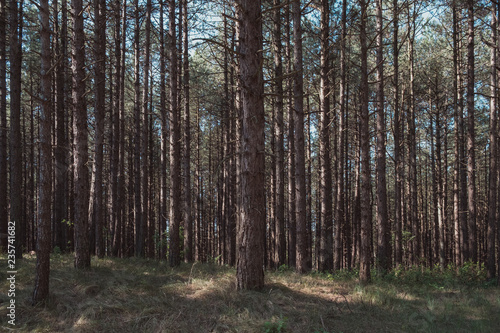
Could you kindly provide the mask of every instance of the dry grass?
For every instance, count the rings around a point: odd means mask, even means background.
[[[91,271],[79,272],[73,269],[73,258],[68,255],[52,255],[51,296],[46,305],[32,306],[30,300],[33,284],[35,258],[29,257],[18,263],[17,286],[17,331],[22,332],[258,332],[495,332],[500,332],[500,289],[479,283],[466,285],[458,282],[450,284],[445,281],[422,282],[399,278],[376,278],[373,284],[362,286],[352,277],[336,277],[314,274],[302,276],[288,270],[266,274],[266,288],[262,291],[235,291],[234,268],[209,264],[182,265],[172,270],[165,262],[142,259],[93,259]],[[0,271],[0,332],[7,329],[7,284],[4,271]]]

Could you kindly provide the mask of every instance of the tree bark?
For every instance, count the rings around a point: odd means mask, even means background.
[[[321,0],[321,33],[320,72],[320,160],[320,188],[321,222],[320,258],[318,264],[318,270],[324,272],[333,270],[333,242],[332,223],[333,219],[332,204],[332,180],[330,150],[330,105],[329,100],[330,90],[329,69],[330,71],[329,48],[329,10],[330,12],[328,0]],[[341,253],[341,249],[337,249],[336,254],[337,262],[340,262]]]
[[[160,174],[160,205],[159,228],[160,250],[160,259],[165,259],[167,248],[166,244],[167,216],[168,212],[167,203],[167,153],[169,144],[168,143],[168,117],[166,105],[166,60],[164,34],[164,2],[162,1],[160,5],[160,64],[160,112],[161,128],[160,163],[161,167]]]
[[[472,262],[476,263],[478,259],[478,254],[476,232],[476,199],[475,146],[475,135],[474,88],[475,79],[474,72],[475,63],[474,50],[474,0],[467,1],[468,9],[468,35],[467,58],[467,100],[468,120],[467,143],[467,155],[468,195],[468,224],[469,228],[468,239],[470,255]]]
[[[90,225],[93,226],[95,234],[95,244],[96,254],[100,258],[104,257],[103,220],[103,191],[102,187],[103,179],[103,149],[104,133],[105,107],[105,90],[106,86],[105,81],[106,76],[105,71],[106,22],[106,3],[102,0],[95,0],[94,4],[95,14],[95,38],[94,49],[96,62],[95,67],[95,130],[94,159],[90,195],[89,220]]]
[[[143,250],[144,250],[142,219],[141,190],[146,190],[141,187],[141,142],[141,103],[140,80],[140,19],[139,4],[138,0],[135,0],[134,6],[135,14],[134,49],[134,124],[135,128],[134,143],[134,211],[135,233],[135,256],[142,257],[144,254]]]
[[[184,153],[183,160],[184,182],[184,259],[187,263],[193,261],[193,228],[191,196],[191,142],[190,97],[190,89],[189,54],[188,10],[188,0],[183,0],[183,43],[184,45],[183,50],[184,54],[183,59],[183,69],[184,111]]]
[[[169,5],[169,35],[170,57],[170,154],[170,266],[178,266],[180,263],[180,237],[179,233],[182,217],[180,208],[182,203],[181,180],[179,176],[181,171],[180,140],[180,112],[177,101],[178,94],[177,61],[176,33],[175,16],[176,0],[170,0]]]
[[[294,125],[295,132],[294,136],[295,154],[295,178],[296,188],[295,192],[296,210],[296,233],[297,237],[296,256],[296,268],[297,272],[302,273],[308,272],[307,261],[308,257],[307,238],[306,203],[305,147],[304,122],[303,89],[303,71],[302,48],[302,36],[300,0],[294,0],[292,4],[293,32],[294,50],[293,66],[295,74],[294,76],[293,93]]]
[[[281,10],[280,8],[281,0],[274,0],[273,5],[278,8],[274,10],[273,19],[273,41],[274,63],[275,85],[275,92],[276,96],[274,101],[275,117],[274,130],[276,163],[275,167],[276,179],[276,203],[275,214],[276,220],[275,224],[276,230],[276,247],[275,258],[276,266],[279,267],[286,263],[285,212],[284,208],[285,204],[284,188],[285,184],[284,177],[284,116],[283,118],[284,106],[283,100],[284,98],[283,83],[282,74],[283,76],[281,25]]]
[[[41,95],[42,105],[40,117],[41,126],[40,131],[40,159],[39,194],[37,240],[37,257],[35,283],[32,301],[34,304],[44,301],[48,298],[49,292],[50,259],[51,245],[51,194],[52,186],[51,125],[52,104],[51,101],[52,96],[51,91],[51,74],[50,70],[51,64],[50,37],[50,11],[48,0],[40,0],[40,16],[41,30],[40,34],[41,50]]]
[[[59,25],[59,20],[55,19],[56,25],[56,51],[57,57],[62,59],[58,63],[55,69],[56,116],[55,135],[55,143],[54,156],[55,160],[54,179],[54,213],[53,223],[54,227],[53,234],[54,246],[58,246],[64,253],[66,249],[65,235],[67,231],[67,224],[64,222],[69,219],[68,214],[68,201],[67,197],[68,187],[68,157],[69,145],[67,133],[67,90],[67,76],[66,71],[67,65],[67,42],[68,38],[67,31],[67,3],[63,0],[61,11],[61,28]]]
[[[383,50],[384,46],[383,41],[383,27],[382,4],[382,0],[377,0],[376,4],[377,28],[377,53],[376,57],[377,75],[377,107],[377,147],[376,156],[377,162],[376,166],[377,182],[377,259],[380,271],[387,272],[391,266],[391,254],[389,242],[389,227],[387,207],[387,192],[386,169],[386,137],[384,87],[384,83]]]
[[[147,0],[146,6],[145,29],[144,57],[143,78],[143,88],[141,106],[141,114],[143,125],[141,140],[141,160],[142,164],[141,177],[142,186],[141,201],[141,205],[142,209],[140,226],[141,230],[142,238],[141,242],[142,244],[141,256],[145,256],[147,248],[152,241],[152,237],[148,233],[148,224],[150,220],[149,215],[150,190],[151,186],[150,181],[150,165],[149,152],[152,148],[149,144],[149,133],[150,129],[149,120],[149,105],[150,61],[150,44],[151,22],[151,0]]]
[[[360,141],[361,159],[361,185],[360,189],[361,205],[361,237],[360,260],[360,281],[363,283],[369,283],[371,279],[370,269],[371,263],[371,230],[372,226],[370,197],[371,199],[370,170],[370,152],[369,115],[368,107],[369,101],[368,72],[368,58],[367,35],[366,30],[368,10],[367,9],[367,4],[365,0],[360,0],[361,11],[360,34],[361,60],[360,104],[360,133],[361,137]]]
[[[238,9],[240,50],[239,51],[241,86],[243,112],[241,158],[241,218],[238,230],[237,289],[261,289],[264,285],[264,251],[266,218],[264,193],[265,189],[265,141],[264,134],[265,124],[263,96],[264,89],[261,62],[262,64],[262,39],[261,2],[253,0],[239,0],[235,3]]]
[[[498,134],[497,123],[497,100],[498,96],[497,89],[498,76],[497,71],[497,51],[498,53],[497,42],[498,25],[497,18],[497,4],[492,1],[491,20],[491,43],[492,43],[490,59],[490,122],[490,138],[489,165],[490,173],[489,177],[488,202],[488,218],[487,241],[487,278],[492,279],[496,277],[495,248],[496,219],[497,209],[497,194],[498,188],[497,167],[497,138]]]
[[[90,267],[90,256],[88,234],[89,180],[87,165],[88,163],[88,141],[87,114],[85,96],[86,85],[85,82],[85,57],[83,21],[83,9],[82,0],[72,0],[73,34],[72,60],[73,88],[72,95],[74,111],[73,125],[74,137],[73,151],[74,159],[74,178],[75,186],[74,190],[75,204],[75,267],[79,269],[85,269]]]
[[[395,171],[395,185],[394,194],[395,208],[394,222],[395,228],[395,265],[401,265],[403,261],[402,227],[402,176],[403,166],[401,156],[401,115],[399,101],[400,92],[399,88],[399,45],[398,41],[399,13],[398,0],[393,0],[393,48],[394,70],[394,76],[393,80],[394,88],[394,149]]]

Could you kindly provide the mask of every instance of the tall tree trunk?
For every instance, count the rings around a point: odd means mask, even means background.
[[[442,142],[445,141],[441,134],[441,117],[446,116],[441,114],[439,103],[439,83],[437,74],[436,73],[435,86],[436,91],[435,93],[436,113],[435,117],[436,121],[436,140],[437,180],[437,206],[435,207],[437,210],[438,224],[437,222],[438,231],[433,240],[438,244],[437,249],[437,253],[439,260],[440,269],[443,271],[446,265],[445,250],[445,235],[444,212],[445,208],[444,203],[444,187],[443,170],[442,147]]]
[[[264,129],[265,125],[263,93],[264,92],[262,70],[262,37],[261,4],[259,0],[240,0],[235,3],[238,8],[240,52],[240,67],[243,119],[242,125],[241,168],[241,218],[238,230],[237,289],[261,289],[264,284],[264,243],[266,218],[264,193],[265,189],[265,161],[264,157],[265,147]]]
[[[297,237],[296,256],[296,268],[299,273],[303,273],[308,270],[307,263],[308,254],[307,241],[306,201],[305,156],[304,116],[303,95],[303,75],[302,42],[301,11],[300,0],[294,0],[292,4],[293,31],[294,51],[293,65],[295,74],[294,74],[293,97],[295,140],[295,177],[296,189],[295,193],[296,209],[296,233]]]
[[[67,198],[68,184],[68,152],[67,123],[67,106],[66,97],[67,91],[66,87],[67,83],[66,78],[67,56],[67,3],[63,0],[61,11],[61,21],[62,27],[59,28],[59,20],[55,19],[56,25],[56,47],[57,57],[61,59],[56,66],[55,80],[56,94],[56,111],[55,146],[54,155],[55,159],[54,182],[54,219],[53,217],[54,228],[53,232],[54,246],[58,246],[64,252],[67,246],[64,235],[68,226],[63,222],[68,219],[68,202]]]
[[[127,251],[127,256],[131,255],[131,251],[133,242],[133,228],[128,232],[127,227],[128,215],[126,214],[125,195],[125,139],[126,135],[125,118],[125,83],[126,33],[127,25],[125,24],[127,12],[127,0],[123,0],[121,15],[122,26],[121,39],[121,55],[120,76],[119,113],[117,131],[120,134],[118,142],[119,149],[118,164],[118,182],[117,187],[118,197],[116,236],[114,251],[121,256],[124,256]],[[125,241],[130,237],[132,241]],[[129,135],[129,141],[132,141]],[[129,198],[133,196],[130,193]],[[119,253],[115,250],[119,249]]]
[[[121,15],[122,7],[120,3],[121,0],[116,0],[114,7],[115,30],[114,35],[115,48],[114,53],[115,63],[113,108],[111,112],[111,132],[110,167],[110,183],[111,214],[110,219],[111,255],[118,256],[120,245],[120,236],[118,231],[119,227],[122,223],[121,219],[118,219],[121,204],[118,198],[119,194],[118,190],[119,162],[121,150],[120,143],[122,134],[120,131],[120,118],[121,78],[121,73],[122,69],[121,64]]]
[[[15,244],[16,248],[16,258],[22,258],[23,247],[22,194],[22,149],[21,145],[22,141],[21,132],[21,79],[22,51],[20,39],[22,32],[21,28],[19,18],[22,12],[22,4],[18,1],[11,1],[9,5],[10,11],[10,33],[9,37],[10,43],[10,143],[10,221],[15,222],[16,226]]]
[[[94,6],[95,12],[95,38],[94,49],[96,62],[95,67],[95,132],[94,155],[94,160],[92,172],[92,178],[90,194],[89,223],[94,228],[95,236],[95,245],[96,253],[101,259],[104,255],[103,222],[103,190],[102,186],[103,180],[103,149],[104,131],[105,109],[105,71],[106,21],[106,4],[104,0],[95,0]]]
[[[377,161],[376,167],[377,181],[377,257],[379,268],[385,272],[389,270],[391,266],[391,254],[389,240],[389,227],[387,207],[387,193],[386,170],[386,138],[384,88],[384,83],[383,50],[384,46],[383,41],[383,27],[382,4],[382,0],[377,0],[376,4],[377,6],[377,54],[376,58],[377,74],[377,145],[376,157]]]
[[[475,124],[474,99],[474,85],[475,81],[474,72],[475,63],[474,50],[474,0],[468,0],[468,34],[467,57],[467,100],[468,120],[467,143],[467,155],[468,195],[468,224],[469,228],[468,239],[470,255],[472,262],[476,263],[478,259],[476,231],[476,192],[475,185],[476,181],[475,158],[475,132],[474,128]]]
[[[146,255],[146,247],[145,240],[152,242],[152,239],[148,239],[149,205],[150,198],[149,194],[150,186],[149,169],[150,165],[149,154],[149,150],[153,148],[149,146],[149,132],[150,128],[149,123],[149,97],[150,65],[150,42],[151,20],[151,0],[147,0],[146,6],[145,29],[144,57],[143,80],[143,88],[141,106],[141,114],[143,125],[141,140],[141,160],[142,164],[141,177],[142,184],[141,203],[142,208],[140,225],[142,238],[140,242],[142,245],[141,256]]]
[[[191,196],[191,140],[190,107],[190,89],[189,54],[188,10],[188,0],[183,0],[183,43],[184,45],[183,50],[184,54],[183,61],[183,68],[184,72],[183,79],[184,101],[184,147],[183,166],[184,176],[184,258],[187,263],[193,261],[193,228]]]
[[[38,226],[37,231],[37,260],[36,267],[35,286],[32,299],[33,303],[41,302],[47,299],[49,294],[50,257],[51,247],[51,190],[52,180],[51,131],[52,98],[51,89],[51,74],[50,70],[51,64],[50,37],[50,11],[48,0],[41,0],[40,5],[40,15],[41,31],[40,35],[41,49],[41,91],[42,105],[40,117],[41,126],[40,141],[40,163],[39,186]]]
[[[322,0],[321,5],[321,45],[320,68],[320,167],[320,181],[321,223],[320,258],[317,268],[321,271],[331,271],[333,267],[333,259],[332,208],[332,180],[330,150],[330,105],[329,100],[330,90],[329,69],[330,71],[329,48],[329,10],[330,12],[328,0]],[[341,252],[338,248],[336,254],[337,262],[340,262]]]
[[[343,0],[342,3],[341,26],[340,49],[340,88],[339,95],[340,113],[339,111],[338,147],[339,151],[338,156],[338,180],[335,194],[337,203],[335,212],[336,216],[335,221],[334,244],[335,247],[333,268],[336,270],[341,270],[342,243],[343,239],[342,236],[343,232],[345,233],[347,226],[345,222],[346,218],[345,210],[344,183],[344,164],[346,153],[344,149],[345,141],[344,131],[346,130],[345,122],[346,116],[346,47],[347,29],[347,1]]]
[[[289,79],[287,85],[288,105],[288,178],[288,189],[289,195],[288,200],[289,204],[288,211],[288,264],[291,268],[296,266],[296,194],[295,160],[296,158],[295,149],[295,137],[294,114],[291,79]],[[285,26],[285,32],[286,40],[285,49],[287,64],[287,72],[292,73],[291,43],[290,18],[290,7],[288,4],[285,8],[285,17],[286,21]]]
[[[369,100],[368,73],[368,53],[366,28],[368,11],[366,0],[360,0],[361,11],[360,34],[361,60],[360,104],[360,128],[361,168],[361,185],[360,189],[361,205],[361,237],[360,260],[360,281],[367,284],[371,279],[370,269],[371,263],[371,230],[372,226],[370,197],[371,199],[370,170],[370,155],[369,112],[368,108]]]
[[[408,143],[409,159],[408,163],[409,167],[408,183],[409,195],[408,201],[409,205],[409,225],[414,238],[411,244],[410,256],[413,264],[418,264],[418,258],[420,258],[421,248],[421,239],[420,222],[418,218],[418,207],[417,174],[417,162],[416,158],[417,154],[416,133],[416,110],[414,82],[415,78],[414,59],[414,46],[416,30],[416,5],[414,5],[412,13],[408,7],[408,24],[410,29],[408,43],[409,71],[409,116],[407,117],[408,125]]]
[[[72,95],[74,111],[73,125],[74,137],[73,151],[74,159],[74,178],[75,186],[74,190],[75,204],[75,267],[79,269],[85,269],[90,267],[90,256],[88,234],[88,226],[89,186],[87,163],[88,165],[88,141],[87,114],[85,96],[85,57],[83,21],[83,9],[82,0],[72,0],[73,34],[72,61],[73,85]]]
[[[134,8],[135,12],[134,51],[134,66],[135,70],[134,75],[134,121],[135,125],[134,146],[134,209],[135,231],[135,255],[140,257],[144,254],[143,250],[144,246],[143,239],[142,215],[141,194],[141,121],[141,103],[140,80],[140,13],[138,0],[135,0]]]
[[[284,97],[283,84],[282,43],[281,32],[281,0],[274,0],[273,4],[276,8],[273,15],[273,41],[274,63],[275,85],[275,98],[274,102],[275,120],[274,126],[275,148],[276,163],[275,167],[276,179],[276,201],[275,216],[276,220],[275,224],[276,244],[275,261],[277,268],[286,263],[285,212],[285,203],[284,188],[285,184],[284,175],[284,121],[283,117],[284,107],[283,101]]]
[[[399,46],[398,39],[399,17],[399,11],[398,0],[393,0],[393,48],[394,70],[393,85],[394,83],[394,149],[395,171],[395,187],[394,191],[395,213],[394,217],[395,233],[395,265],[401,265],[403,261],[402,227],[402,174],[403,166],[401,156],[401,115],[399,101],[400,92],[399,88]]]
[[[165,243],[166,239],[167,216],[168,212],[167,205],[167,161],[168,139],[168,117],[166,105],[166,60],[164,34],[164,4],[163,0],[160,4],[160,84],[160,108],[161,130],[161,152],[160,163],[161,167],[160,174],[160,205],[159,228],[160,250],[160,259],[166,259],[166,253],[167,247]]]
[[[179,234],[181,219],[182,221],[181,210],[182,197],[181,192],[181,180],[179,176],[181,171],[180,140],[180,112],[177,101],[178,94],[177,61],[176,34],[175,16],[176,0],[170,0],[169,5],[169,35],[170,57],[170,154],[170,248],[170,266],[178,266],[180,263],[180,236]]]
[[[497,211],[497,193],[498,189],[497,166],[498,153],[497,148],[497,138],[498,134],[497,123],[497,100],[498,96],[497,89],[498,76],[497,71],[497,51],[498,53],[497,42],[498,25],[497,18],[497,4],[492,1],[491,20],[491,33],[492,43],[490,59],[490,122],[490,143],[489,160],[490,170],[488,196],[488,219],[487,242],[487,278],[492,279],[496,276],[495,249],[496,217]]]

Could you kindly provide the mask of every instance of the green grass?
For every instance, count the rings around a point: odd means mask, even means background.
[[[268,332],[473,332],[500,332],[500,289],[484,281],[481,269],[469,269],[457,272],[451,269],[444,272],[419,268],[406,271],[395,271],[383,276],[375,275],[373,283],[366,285],[359,284],[354,271],[335,275],[313,273],[300,276],[284,266],[276,272],[266,272],[266,287],[261,291],[235,291],[235,269],[214,264],[184,264],[172,270],[167,263],[144,259],[93,259],[90,271],[80,272],[73,269],[73,256],[57,254],[51,258],[51,297],[45,305],[32,306],[30,300],[34,281],[35,258],[28,256],[17,264],[16,330],[20,332]],[[0,332],[10,328],[7,322],[8,287],[5,270],[0,271]],[[5,264],[5,256],[1,256],[1,263]]]

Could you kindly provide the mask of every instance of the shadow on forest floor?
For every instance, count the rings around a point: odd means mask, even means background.
[[[376,278],[374,283],[362,287],[355,278],[338,278],[319,274],[299,275],[288,270],[266,273],[266,287],[261,291],[235,291],[235,269],[213,264],[184,264],[172,270],[165,262],[143,259],[93,259],[90,271],[78,272],[73,267],[73,257],[69,255],[53,255],[51,261],[51,297],[46,305],[31,306],[30,298],[33,287],[35,259],[30,256],[18,263],[16,294],[16,329],[20,332],[323,332],[500,332],[500,288],[478,284],[474,285],[412,282],[395,278]],[[11,327],[7,322],[8,287],[4,271],[0,272],[0,332]]]

